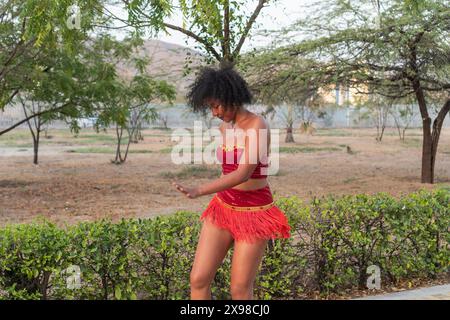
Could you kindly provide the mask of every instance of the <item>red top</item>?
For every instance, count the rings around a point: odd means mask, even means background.
[[[222,173],[225,175],[237,169],[239,165],[239,160],[243,153],[244,148],[235,146],[233,146],[233,150],[226,150],[223,145],[217,148],[217,157],[219,161],[222,165]],[[253,179],[263,179],[267,177],[267,174],[261,175],[261,168],[267,168],[268,164],[264,164],[259,161],[257,165],[250,178]],[[265,170],[267,173],[267,169]]]

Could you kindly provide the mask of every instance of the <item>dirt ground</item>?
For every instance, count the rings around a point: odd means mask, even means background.
[[[132,218],[143,218],[174,213],[178,210],[202,211],[212,196],[206,196],[192,200],[184,197],[172,187],[171,181],[176,180],[187,185],[202,184],[216,177],[219,164],[192,177],[188,172],[197,172],[188,165],[176,165],[171,162],[170,147],[176,143],[171,141],[170,131],[153,129],[144,131],[144,141],[131,145],[132,152],[124,165],[112,164],[114,145],[113,131],[97,135],[92,129],[84,129],[76,139],[66,130],[49,131],[50,139],[42,138],[39,165],[33,165],[31,139],[27,130],[17,130],[0,137],[0,224],[27,222],[39,217],[43,217],[60,225],[109,217],[115,221],[123,217]],[[307,202],[313,198],[331,194],[336,195],[385,192],[397,197],[423,188],[428,189],[450,185],[450,128],[443,129],[440,139],[435,171],[435,184],[420,184],[421,162],[421,129],[408,129],[405,143],[400,141],[396,129],[387,129],[381,143],[375,140],[375,129],[321,129],[312,136],[295,133],[295,143],[284,144],[284,133],[280,133],[280,173],[268,179],[275,198],[295,195]],[[305,152],[292,152],[298,149]],[[347,146],[352,150],[349,154]]]

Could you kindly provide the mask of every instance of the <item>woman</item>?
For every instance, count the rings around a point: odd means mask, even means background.
[[[211,284],[218,269],[230,248],[234,243],[231,271],[231,295],[233,300],[244,300],[253,299],[253,286],[268,240],[278,238],[290,238],[290,229],[286,216],[274,204],[266,173],[267,162],[263,163],[259,150],[261,144],[269,149],[269,129],[265,119],[247,110],[243,104],[251,103],[252,97],[247,84],[237,72],[230,68],[219,69],[205,68],[200,73],[187,96],[189,104],[195,112],[204,112],[210,108],[213,116],[220,118],[224,122],[219,126],[223,138],[228,137],[229,130],[238,130],[245,133],[241,143],[235,143],[240,138],[223,139],[224,143],[217,149],[217,154],[222,164],[222,173],[221,177],[209,183],[194,187],[187,187],[174,182],[174,186],[189,198],[196,198],[200,196],[216,193],[200,218],[203,223],[193,265],[190,276],[191,299],[211,299]],[[251,131],[261,133],[256,142],[245,135]],[[250,161],[256,157],[257,161]]]

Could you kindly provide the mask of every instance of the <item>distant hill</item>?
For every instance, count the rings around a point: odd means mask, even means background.
[[[177,93],[176,103],[184,102],[184,97],[188,87],[193,81],[195,76],[194,72],[196,67],[204,64],[204,57],[201,53],[186,47],[154,39],[144,41],[144,44],[137,53],[142,57],[147,56],[150,60],[147,70],[150,74],[161,80],[165,80],[176,87]],[[120,74],[127,78],[131,78],[136,71],[131,68],[122,65],[118,66]],[[184,76],[184,67],[189,58],[192,62],[189,66],[194,70],[189,74]]]

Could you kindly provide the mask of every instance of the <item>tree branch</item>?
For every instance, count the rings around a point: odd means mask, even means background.
[[[223,54],[224,60],[228,62],[232,60],[230,56],[230,15],[229,0],[227,0],[224,5],[224,15],[223,46]]]
[[[204,39],[203,39],[197,35],[190,31],[174,25],[166,23],[163,23],[164,26],[171,29],[178,31],[190,37],[203,44],[208,52],[209,52],[214,55],[215,58],[219,61],[223,60],[222,59],[215,49]]]
[[[233,52],[233,57],[237,57],[239,54],[245,40],[251,28],[263,7],[264,7],[264,4],[269,0],[259,0],[259,2],[252,15],[248,21],[245,28],[243,33],[238,43],[238,44]]]
[[[12,126],[8,128],[1,131],[0,132],[0,136],[10,131],[24,123],[35,117],[52,112],[58,112],[58,111],[63,109],[69,105],[73,103],[71,102],[67,102],[61,106],[53,109],[44,110],[44,111],[33,114],[18,122]]]

